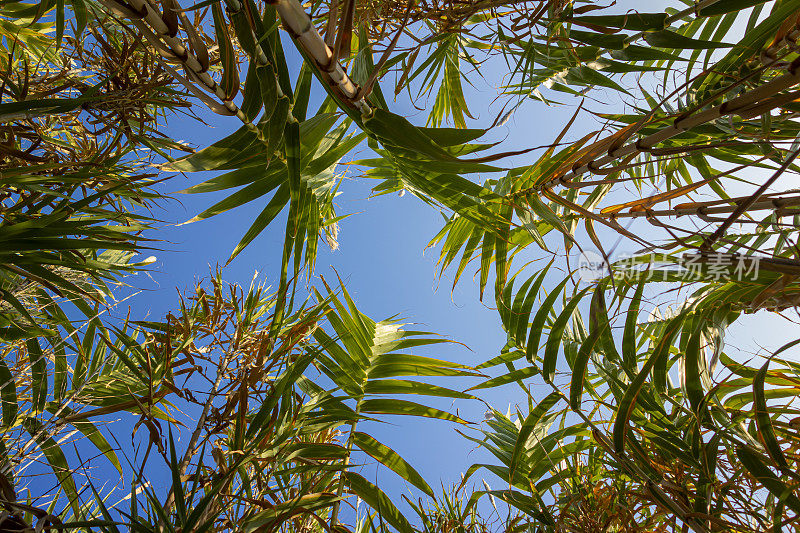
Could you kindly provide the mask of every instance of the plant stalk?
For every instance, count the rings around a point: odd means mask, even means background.
[[[757,106],[762,113],[781,106],[781,98],[773,99],[769,106],[762,106],[764,100],[771,99],[780,92],[800,83],[800,61],[796,61],[789,69],[789,73],[773,79],[763,85],[712,108],[689,115],[677,118],[671,125],[636,141],[611,150],[604,156],[576,167],[561,176],[551,178],[538,186],[540,190],[575,180],[586,172],[601,173],[600,168],[605,165],[624,157],[650,151],[657,145],[688,130],[729,115],[744,115]]]
[[[342,497],[344,490],[344,478],[340,472],[336,494],[338,499],[334,502],[331,511],[330,528],[333,532],[338,521],[338,515]],[[350,459],[354,442],[354,435],[358,421],[357,417],[351,424],[347,442],[346,445],[346,456],[344,460],[342,472],[346,470],[350,463]],[[356,417],[360,412],[361,403],[363,400],[363,396],[358,402],[355,409]]]

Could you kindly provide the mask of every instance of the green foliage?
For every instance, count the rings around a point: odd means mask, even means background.
[[[795,311],[800,302],[800,265],[797,247],[800,200],[790,178],[797,173],[800,6],[795,0],[681,0],[662,12],[628,11],[587,1],[415,2],[404,5],[374,0],[311,3],[226,0],[183,5],[174,0],[46,0],[35,2],[0,1],[0,408],[0,527],[130,531],[778,531],[798,528],[800,466],[797,397],[800,367],[788,353],[796,340],[758,360],[724,345],[725,334],[743,314]],[[440,272],[454,269],[454,285],[473,263],[481,300],[490,284],[507,343],[478,368],[415,353],[447,341],[436,334],[406,330],[395,318],[377,322],[360,311],[346,289],[313,278],[321,236],[335,249],[340,214],[335,203],[346,174],[377,180],[373,194],[408,191],[444,214],[445,224],[430,242],[440,248]],[[128,289],[125,276],[149,264],[137,256],[158,247],[161,172],[212,172],[183,193],[229,193],[187,222],[203,220],[257,200],[264,206],[231,250],[230,263],[268,227],[286,223],[276,288],[227,286],[218,271],[181,297],[173,312],[159,321],[138,321],[113,312]],[[489,457],[467,469],[462,485],[438,496],[409,459],[369,433],[372,424],[403,415],[451,421]],[[523,106],[571,103],[582,97],[573,116],[548,147],[501,153],[487,139]],[[241,126],[234,133],[195,151],[162,133],[168,117],[187,108],[212,111]],[[435,405],[433,398],[476,401],[480,390],[518,385],[522,405],[504,414],[492,408],[480,427]],[[485,66],[502,70],[500,117],[469,129],[480,115],[471,100]],[[384,486],[360,475],[353,453],[377,463],[426,499],[394,501]],[[382,91],[394,71],[394,94],[430,102],[425,128],[396,113]],[[129,495],[98,482],[90,470],[100,463],[132,486]],[[150,483],[153,460],[171,473],[167,488]],[[354,502],[370,508],[352,523],[340,510]],[[601,258],[589,280],[576,252]],[[501,490],[473,482],[484,474],[500,478]],[[586,112],[603,121],[600,131],[586,132]],[[303,64],[290,65],[288,46],[296,47]],[[639,251],[620,259],[615,242]],[[515,167],[510,156],[529,158]]]

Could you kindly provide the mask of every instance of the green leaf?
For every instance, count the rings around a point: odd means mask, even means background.
[[[111,463],[121,476],[123,473],[122,467],[114,450],[102,434],[93,423],[83,420],[74,420],[69,422],[79,431],[86,436],[89,440]],[[54,405],[54,407],[47,410],[53,413],[60,411],[60,417],[65,418],[74,412],[68,408],[58,407]]]
[[[572,297],[565,306],[562,312],[553,323],[545,345],[545,352],[542,364],[542,374],[544,379],[551,383],[555,375],[558,351],[561,344],[564,331],[577,306],[580,302],[583,296],[589,289],[589,286],[577,294]]]
[[[212,10],[215,30],[220,53],[220,60],[222,67],[222,75],[221,86],[225,96],[224,100],[228,101],[233,99],[238,92],[239,88],[239,71],[236,54],[233,48],[233,42],[228,30],[228,25],[224,18],[222,7],[220,3],[216,3],[212,5]]]
[[[732,48],[732,44],[723,43],[711,41],[693,39],[669,30],[664,30],[656,32],[646,33],[643,38],[651,45],[662,48],[675,49],[704,50],[726,48]]]
[[[0,396],[2,399],[2,413],[3,425],[6,429],[12,427],[15,423],[19,408],[17,403],[16,384],[4,358],[0,358]]]
[[[76,39],[80,39],[86,27],[88,19],[88,13],[85,2],[84,0],[70,0],[76,21],[76,25],[74,35]]]
[[[555,302],[570,279],[568,276],[555,288],[551,291],[542,303],[533,319],[530,329],[526,349],[526,357],[529,362],[533,362],[533,356],[538,351],[539,343],[544,327],[547,318],[553,308]]]
[[[416,470],[398,454],[390,448],[379,442],[367,434],[360,432],[354,432],[352,436],[354,444],[369,455],[410,483],[430,496],[434,498],[434,493],[428,484]]]
[[[378,108],[373,110],[373,114],[364,120],[364,128],[385,141],[402,148],[425,155],[435,161],[459,161],[454,157],[446,152],[439,146],[419,128],[410,123],[406,118]]]
[[[256,218],[250,227],[232,252],[228,260],[228,264],[261,233],[283,209],[289,200],[289,189],[287,184],[282,184],[270,201]]]
[[[474,390],[492,388],[524,380],[539,374],[538,368],[534,367],[527,367],[521,369],[515,370],[500,376],[489,379],[473,387],[467,390]]]
[[[584,384],[584,377],[590,356],[599,340],[606,334],[613,347],[613,339],[610,334],[610,328],[604,296],[605,290],[604,286],[601,282],[595,289],[590,307],[590,329],[589,334],[581,345],[572,366],[572,372],[570,390],[570,405],[573,410],[580,410],[580,402]]]
[[[777,465],[783,470],[789,470],[789,466],[782,450],[776,438],[765,395],[765,380],[770,362],[768,359],[756,374],[753,380],[753,403],[755,414],[755,418],[758,430],[758,435],[768,454]]]
[[[571,232],[564,223],[563,221],[550,207],[540,200],[538,196],[534,195],[529,195],[527,198],[528,205],[535,214],[554,228],[558,230],[571,240],[574,241]]]
[[[256,141],[256,134],[243,126],[231,134],[211,145],[195,153],[164,165],[163,168],[168,171],[191,172],[212,170],[229,168],[232,161],[239,159],[251,144]],[[247,165],[240,163],[238,169]]]
[[[278,90],[277,79],[273,68],[271,64],[259,65],[256,69],[256,73],[261,93],[261,100],[263,105],[264,111],[260,120],[261,122],[265,122],[269,120],[277,108],[278,102]],[[283,121],[286,119],[278,116],[278,121]]]
[[[435,143],[441,147],[446,147],[457,146],[468,143],[484,135],[487,130],[479,129],[443,128],[437,128],[419,127],[418,129],[427,137],[431,139]]]
[[[48,390],[46,366],[47,362],[39,344],[37,338],[27,339],[26,343],[31,369],[32,402],[31,406],[34,412],[42,412],[46,403]]]
[[[632,374],[635,372],[637,359],[636,352],[636,332],[638,320],[640,304],[646,282],[646,279],[642,279],[638,286],[627,310],[625,326],[623,333],[622,348],[623,361],[626,369]]]
[[[553,263],[551,261],[538,275],[533,282],[527,294],[519,307],[517,307],[517,301],[515,300],[510,323],[510,331],[514,336],[519,347],[523,347],[525,344],[526,333],[530,318],[531,311],[548,271]]]
[[[413,529],[407,520],[382,490],[358,474],[348,471],[341,474],[347,485],[352,493],[360,497],[364,502],[375,510],[380,518],[394,527],[402,533],[413,533]]]
[[[619,403],[614,421],[613,434],[615,451],[620,454],[624,454],[626,434],[629,421],[635,407],[640,392],[657,361],[666,355],[673,341],[683,324],[685,316],[679,315],[667,323],[650,356],[628,387]]]
[[[509,483],[513,484],[518,464],[528,448],[528,441],[531,435],[538,430],[542,419],[556,403],[560,400],[561,394],[552,391],[548,396],[543,399],[528,415],[520,427],[509,463],[509,473],[508,477]]]
[[[474,399],[474,396],[458,391],[432,384],[422,382],[407,380],[386,379],[374,380],[368,381],[364,388],[364,394],[380,395],[413,394],[466,399]]]
[[[708,6],[702,8],[699,12],[699,16],[704,17],[710,17],[743,10],[758,5],[766,3],[769,0],[725,0],[715,2]]]
[[[664,29],[667,23],[668,13],[639,13],[632,11],[623,15],[588,15],[577,17],[573,17],[570,19],[573,24],[615,28],[637,31],[655,31]]]
[[[383,362],[379,361],[369,369],[369,376],[371,380],[390,377],[409,376],[456,376],[481,375],[466,370],[464,366],[457,366],[446,361],[414,355],[394,353]]]
[[[34,99],[17,102],[0,103],[0,123],[2,123],[48,115],[53,115],[72,112],[84,104],[96,101],[98,98],[88,97],[83,97],[79,98],[43,99]]]
[[[361,404],[361,412],[374,414],[405,415],[433,418],[454,422],[462,424],[468,423],[459,417],[448,412],[416,403],[404,400],[390,399],[366,399]]]
[[[699,359],[704,356],[700,348],[701,336],[701,324],[698,324],[694,332],[690,335],[684,356],[685,374],[687,396],[694,412],[699,414],[701,405],[705,395],[703,389],[700,374],[700,363]]]
[[[800,500],[795,494],[795,490],[789,487],[780,480],[769,468],[764,462],[762,456],[746,446],[738,446],[736,449],[736,455],[747,470],[751,474],[778,499],[784,503],[797,514],[800,514]]]
[[[59,482],[60,489],[63,489],[76,516],[80,516],[79,496],[67,460],[60,447],[55,441],[46,431],[43,425],[37,419],[30,417],[25,417],[22,422],[26,430],[36,441]]]

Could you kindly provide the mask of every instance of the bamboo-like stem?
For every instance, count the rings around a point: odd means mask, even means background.
[[[759,187],[755,193],[737,205],[736,208],[724,222],[715,230],[715,232],[706,238],[701,249],[709,249],[739,217],[747,211],[786,170],[790,167],[792,162],[800,155],[800,149],[795,149],[786,159],[779,169],[767,180]]]
[[[782,105],[783,98],[772,98],[780,92],[800,83],[800,61],[796,60],[789,68],[787,74],[775,78],[760,86],[710,109],[679,117],[669,126],[636,141],[611,150],[604,156],[575,167],[563,175],[549,179],[538,186],[540,190],[549,188],[559,183],[563,184],[574,180],[585,173],[598,171],[602,166],[624,157],[644,152],[648,152],[657,145],[688,130],[726,116],[737,114],[746,115],[756,107],[763,113]],[[761,103],[768,98],[772,99],[770,105],[762,107]]]
[[[254,58],[258,66],[266,66],[270,64],[270,61],[259,42],[259,38],[255,34],[251,26],[251,33],[253,37],[255,57]],[[238,13],[243,7],[242,3],[238,0],[226,0],[226,3],[229,7],[229,12],[232,14]],[[282,88],[276,77],[275,81],[277,98],[285,96]],[[287,111],[287,118],[289,122],[296,121],[291,108]]]
[[[358,86],[352,81],[316,29],[300,4],[295,0],[271,0],[270,3],[276,8],[284,27],[298,45],[316,64],[322,78],[336,91],[342,102],[350,105],[361,113],[368,114],[372,110],[364,97],[359,94]],[[202,86],[219,98],[227,109],[244,123],[247,128],[257,134],[260,140],[264,140],[260,129],[247,118],[238,106],[226,98],[224,91],[206,71],[197,59],[177,36],[173,36],[161,16],[148,0],[130,0],[140,19],[113,0],[100,0],[109,8],[132,20],[135,26],[146,35],[154,33],[160,42],[153,44],[162,50],[167,49]],[[256,47],[255,59],[259,65],[268,65],[268,59],[256,38]],[[239,0],[226,0],[231,12],[238,12],[243,6]],[[152,28],[152,32],[146,27],[145,22]]]
[[[269,60],[259,42],[259,38],[250,29],[253,34],[255,57],[257,65],[262,66],[266,66],[269,64]],[[233,14],[237,13],[243,9],[243,6],[239,0],[226,0],[230,13]],[[280,85],[276,80],[278,98],[279,97],[285,96]]]
[[[142,20],[147,22],[157,35],[181,61],[184,66],[201,81],[204,86],[221,100],[232,113],[237,114],[241,113],[242,122],[249,122],[235,104],[227,99],[227,96],[223,90],[203,67],[197,59],[177,36],[172,36],[168,28],[154,6],[147,0],[131,0],[132,4],[141,12],[146,13]]]
[[[224,91],[209,74],[197,58],[177,36],[173,36],[156,9],[146,0],[131,0],[131,4],[138,13],[138,17],[123,6],[112,0],[100,0],[104,5],[111,10],[131,20],[133,24],[162,54],[166,53],[181,64],[188,74],[203,87],[217,97],[231,114],[236,116],[249,130],[255,133],[260,141],[267,142],[261,130],[247,118],[243,111],[234,103],[228,99]]]
[[[787,32],[785,36],[765,49],[760,55],[760,61],[766,66],[772,65],[778,61],[778,54],[784,47],[788,47],[792,51],[797,51],[798,46],[797,39],[800,38],[800,17],[798,17],[794,27]]]
[[[644,209],[634,211],[600,214],[601,217],[611,219],[667,216],[672,217],[679,217],[689,215],[703,216],[708,215],[733,213],[741,203],[749,197],[730,200],[734,205],[709,206],[705,203],[694,203],[669,209],[656,210]],[[790,197],[759,200],[748,206],[748,210],[780,210],[800,205],[800,197]]]
[[[587,172],[595,174],[609,174],[609,169],[600,170],[600,167],[622,157],[630,158],[643,152],[651,152],[655,145],[677,135],[681,132],[728,115],[737,114],[746,120],[757,116],[796,99],[799,94],[777,95],[780,91],[800,82],[794,70],[798,67],[796,60],[789,68],[789,73],[781,78],[795,77],[795,82],[773,92],[766,101],[758,101],[765,96],[761,93],[742,99],[763,86],[710,110],[680,117],[671,126],[629,145],[610,150],[606,156],[589,162],[561,176],[552,179],[539,186],[540,189],[551,188],[556,182],[569,188],[576,178]],[[779,52],[787,45],[792,52],[798,48],[797,41],[800,36],[800,16],[794,26],[781,40],[772,44],[760,54],[759,58],[764,66],[769,66],[777,62]],[[679,19],[694,11],[698,12],[719,0],[709,0],[705,2],[701,2],[670,17],[667,24]],[[625,42],[629,44],[643,36],[645,32],[640,32],[629,37]],[[714,109],[724,111],[717,116],[714,116]],[[599,57],[610,50],[602,50],[597,53]]]
[[[344,479],[340,473],[337,486],[336,495],[338,499],[334,502],[331,510],[330,527],[333,532],[337,523],[341,500],[344,490]],[[354,441],[354,434],[358,423],[358,419],[351,421],[350,429],[346,446],[346,456],[343,462],[343,471],[349,467]],[[359,400],[356,409],[356,414],[360,413],[361,404],[361,400]]]
[[[343,102],[350,105],[362,114],[368,114],[373,110],[364,97],[360,96],[358,86],[352,81],[316,29],[311,20],[297,0],[266,0],[276,8],[284,27],[297,44],[316,65],[322,78],[338,93]]]
[[[724,260],[728,264],[732,264],[736,262],[741,262],[746,268],[752,268],[757,264],[760,270],[764,270],[792,275],[800,275],[800,261],[793,259],[781,257],[772,257],[752,255],[744,255],[739,253],[721,252],[706,252],[696,253],[686,253],[682,255],[683,260],[689,262],[707,263],[714,261]]]

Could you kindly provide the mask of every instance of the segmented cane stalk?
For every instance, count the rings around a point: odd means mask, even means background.
[[[255,56],[254,58],[258,66],[266,66],[270,64],[267,56],[260,44],[258,39],[253,31]],[[236,14],[243,9],[243,4],[238,0],[226,0],[228,10],[231,15]],[[280,86],[280,84],[276,83],[277,87],[277,95],[280,99],[284,94]]]
[[[641,209],[625,212],[599,213],[601,217],[616,219],[621,218],[629,218],[661,216],[676,217],[691,215],[703,216],[719,214],[728,214],[735,211],[738,204],[750,197],[741,197],[726,200],[705,202],[688,202],[677,205],[671,209],[654,210],[650,209]],[[768,210],[774,210],[779,213],[790,208],[800,206],[800,196],[769,198],[755,201],[747,211]]]
[[[228,111],[242,122],[247,129],[255,133],[259,141],[263,142],[267,141],[258,127],[250,121],[236,104],[226,98],[226,94],[189,49],[177,36],[173,36],[156,8],[151,5],[147,0],[129,0],[136,13],[131,13],[129,9],[115,0],[101,0],[106,7],[130,19],[133,24],[147,39],[153,45],[162,52],[166,51],[171,54],[173,59],[181,63],[187,73],[191,78],[217,97]]]
[[[342,101],[352,106],[363,114],[371,113],[371,108],[363,96],[359,95],[358,86],[352,81],[333,54],[331,50],[317,31],[311,20],[297,0],[266,0],[276,8],[285,29],[309,57],[315,62],[323,79],[340,94]]]
[[[276,0],[270,2],[276,9],[286,30],[316,64],[322,76],[330,86],[337,90],[342,101],[351,105],[363,114],[369,113],[371,108],[364,98],[359,94],[358,87],[350,78],[339,62],[335,59],[332,51],[314,27],[310,18],[296,0]],[[256,38],[255,49],[256,60],[259,65],[268,65],[268,59]],[[239,0],[225,0],[230,13],[237,13],[244,7]]]
[[[240,108],[226,97],[225,93],[183,42],[170,29],[155,7],[147,0],[129,0],[136,13],[132,13],[125,5],[115,0],[100,0],[109,8],[131,20],[134,24],[162,54],[167,51],[176,60],[180,62],[191,78],[220,99],[227,110],[241,120],[246,127],[257,135],[260,141],[266,141],[260,129],[248,119]],[[338,94],[343,102],[352,106],[363,114],[371,113],[371,108],[363,96],[359,94],[358,86],[353,82],[336,59],[297,0],[276,0],[269,2],[276,8],[284,27],[298,44],[315,63],[321,75]],[[268,65],[268,59],[256,38],[255,59],[259,65]],[[243,8],[240,0],[227,0],[228,9],[235,13]],[[179,13],[184,26],[188,21],[184,13]],[[278,87],[279,97],[284,94]]]
[[[737,114],[745,120],[765,113],[799,97],[794,93],[787,95],[777,95],[781,91],[787,89],[800,81],[796,72],[797,64],[793,63],[789,68],[789,73],[761,87],[712,109],[694,114],[678,117],[671,126],[628,145],[618,146],[608,152],[606,156],[586,163],[561,176],[556,177],[539,185],[540,190],[553,187],[558,184],[567,185],[587,172],[598,173],[600,167],[627,156],[629,158],[651,149],[656,145],[694,127],[698,126],[728,115]],[[779,51],[788,46],[793,52],[797,47],[796,39],[800,36],[800,16],[794,26],[783,38],[772,44],[760,54],[760,60],[765,67],[777,63]],[[693,11],[697,12],[721,0],[707,0],[667,18],[667,27],[673,21],[684,17]],[[629,44],[643,36],[645,31],[627,37],[625,42]],[[610,50],[599,50],[599,57]]]
[[[798,50],[798,46],[797,39],[800,38],[800,16],[798,16],[795,23],[794,27],[789,30],[782,38],[772,44],[760,53],[760,61],[766,66],[772,65],[778,61],[780,51],[785,48],[789,48],[790,51],[795,52]]]
[[[541,190],[552,187],[560,183],[568,183],[588,172],[599,173],[601,167],[621,158],[649,151],[657,145],[686,131],[720,118],[736,114],[745,117],[750,117],[753,113],[762,114],[785,104],[785,98],[779,93],[800,83],[800,60],[796,60],[788,69],[788,73],[773,79],[763,85],[727,101],[715,107],[676,118],[672,125],[631,143],[625,144],[611,150],[604,156],[575,167],[565,174],[550,179],[537,186]]]

